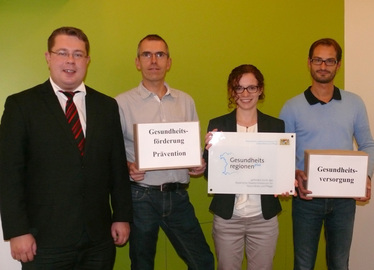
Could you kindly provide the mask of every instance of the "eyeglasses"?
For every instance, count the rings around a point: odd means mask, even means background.
[[[240,86],[240,85],[233,88],[235,89],[233,89],[236,93],[237,94],[241,94],[245,91],[243,90],[247,90],[248,93],[255,93],[259,90],[259,86],[251,85],[250,85],[246,87]]]
[[[153,57],[154,56],[156,56],[157,59],[160,59],[169,57],[169,54],[161,51],[153,53],[152,52],[144,51],[146,52],[142,52],[139,56],[144,58],[149,59]]]
[[[318,65],[322,65],[322,63],[325,63],[326,66],[334,66],[338,61],[336,59],[332,58],[326,59],[324,60],[320,58],[314,58],[310,59],[310,61],[312,64]]]
[[[69,58],[70,56],[70,55],[76,60],[80,60],[87,57],[83,52],[79,51],[78,51],[71,53],[68,52],[63,50],[59,50],[61,51],[50,51],[50,53],[56,54],[58,57],[63,58]]]

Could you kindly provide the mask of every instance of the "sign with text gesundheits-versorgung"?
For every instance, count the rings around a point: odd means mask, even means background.
[[[307,189],[313,192],[306,196],[315,197],[340,197],[345,198],[366,197],[366,185],[368,161],[368,154],[362,151],[340,150],[304,150],[305,160],[304,170],[307,176]]]

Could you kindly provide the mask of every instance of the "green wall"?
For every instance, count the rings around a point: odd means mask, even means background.
[[[79,27],[85,31],[91,42],[91,62],[86,80],[87,84],[109,95],[114,96],[137,85],[140,79],[140,75],[135,68],[134,61],[138,41],[147,34],[156,33],[164,37],[169,44],[173,65],[167,77],[168,84],[188,92],[195,100],[201,123],[202,135],[204,134],[209,119],[228,112],[225,86],[228,74],[236,66],[245,63],[255,64],[264,73],[266,88],[266,100],[258,107],[264,112],[277,117],[280,110],[286,100],[306,89],[310,82],[307,66],[307,55],[310,44],[317,39],[324,37],[334,37],[342,46],[344,41],[344,0],[311,0],[307,1],[293,0],[234,0],[230,1],[226,0],[162,0],[156,1],[146,0],[124,1],[106,0],[52,0],[0,0],[0,104],[4,103],[6,96],[47,80],[48,72],[44,57],[48,35],[56,28],[66,25]],[[291,215],[291,200],[281,200],[284,209],[279,217],[280,225],[280,232],[274,268],[279,270],[292,269],[293,257]],[[212,215],[207,211],[210,199],[206,192],[207,186],[204,178],[192,179],[190,190],[191,200],[212,249],[211,229]],[[184,263],[178,258],[165,236],[160,232],[156,261],[156,269],[185,269]],[[118,249],[115,269],[129,269],[128,246]],[[326,269],[322,247],[319,253],[316,269]],[[336,79],[336,85],[343,86],[343,69]]]

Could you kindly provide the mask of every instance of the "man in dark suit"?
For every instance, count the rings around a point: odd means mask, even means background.
[[[83,83],[89,61],[89,43],[86,35],[79,29],[71,27],[62,27],[54,31],[48,39],[48,51],[45,55],[50,71],[49,80],[28,90],[9,96],[6,101],[0,129],[0,205],[4,239],[10,241],[12,255],[14,259],[21,261],[24,269],[112,269],[115,256],[115,245],[123,245],[128,239],[130,230],[129,223],[132,218],[132,212],[130,188],[125,152],[117,104],[115,100],[90,88]],[[68,122],[74,122],[73,129]]]

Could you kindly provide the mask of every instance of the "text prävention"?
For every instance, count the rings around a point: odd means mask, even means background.
[[[134,131],[135,158],[140,170],[153,170],[166,169],[189,168],[201,166],[201,158],[200,131],[199,122],[172,122],[170,123],[154,123],[134,124]]]

